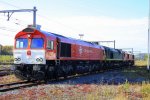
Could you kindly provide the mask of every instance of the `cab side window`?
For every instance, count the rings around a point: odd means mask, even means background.
[[[47,40],[47,49],[53,50],[54,48],[54,42],[50,40]]]

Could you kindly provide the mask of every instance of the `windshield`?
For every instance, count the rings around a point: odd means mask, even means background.
[[[45,41],[41,38],[33,38],[31,42],[31,48],[43,48],[44,42]]]
[[[20,38],[16,40],[16,48],[27,48],[28,44],[28,39],[26,38]]]

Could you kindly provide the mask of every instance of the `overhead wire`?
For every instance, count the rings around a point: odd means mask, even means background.
[[[10,32],[17,32],[17,30],[13,28],[9,28],[14,26],[8,26],[7,24],[5,25],[3,24],[3,26],[0,26],[0,28],[1,30],[10,31]],[[11,21],[11,20],[10,23],[15,24],[16,25],[16,23]],[[21,24],[20,26],[22,26]],[[0,19],[1,20],[1,19]],[[4,22],[5,23],[5,22]]]
[[[17,25],[26,26],[28,25],[27,22],[28,21],[24,21],[17,18],[11,17],[13,19],[20,22],[24,22],[23,23],[13,22]],[[2,3],[6,5],[8,5],[14,7],[18,9],[23,9],[21,7],[14,5],[4,1],[0,1],[0,3]],[[31,13],[30,11],[29,13]],[[24,23],[26,24],[23,24]]]
[[[66,25],[60,22],[53,19],[52,21],[50,18],[49,18],[43,15],[38,14],[36,15],[44,19],[45,20],[47,20],[53,22],[57,24],[65,27],[69,29],[70,30],[75,31],[79,32],[77,31],[82,31],[77,29],[76,29],[72,27]]]
[[[9,29],[6,27],[0,27],[1,30],[12,31],[10,32],[15,32],[18,31],[10,28]]]
[[[2,30],[3,31],[3,33],[1,33],[0,35],[2,35],[2,36],[7,36],[7,37],[14,37],[14,35],[11,34],[8,34],[8,32],[15,33],[18,31],[19,31],[13,28],[12,28],[13,26],[8,26],[7,24],[4,25],[4,24],[0,26],[0,30]],[[5,20],[3,17],[0,17],[0,20]],[[2,23],[5,23],[5,21],[1,21]],[[14,24],[14,22],[10,21],[12,23]],[[8,32],[5,32],[5,31],[8,31]],[[10,28],[11,27],[11,28]]]
[[[6,5],[12,6],[13,7],[21,9],[20,8],[20,7],[14,5],[7,2],[1,0],[0,3],[2,3]]]
[[[37,16],[38,16],[44,19],[44,20],[48,20],[48,21],[53,22],[57,24],[65,27],[70,30],[74,31],[78,31],[75,33],[77,33],[82,30],[76,29],[74,28],[66,25],[60,22],[53,19],[53,20],[43,15],[37,14]],[[22,8],[15,5],[2,1],[0,3],[4,3],[3,4],[11,6],[17,8],[21,9]],[[16,23],[14,24],[21,25],[20,23]],[[16,19],[19,20],[20,20],[20,19]],[[23,20],[21,20],[21,21],[22,21]],[[48,22],[48,23],[49,23],[50,22]],[[27,25],[26,24],[26,26],[27,26]]]
[[[67,28],[70,30],[71,28],[72,31],[76,31],[74,30],[79,31],[79,30],[74,28],[61,23],[61,22],[54,20],[55,19],[52,20],[45,16],[38,14],[37,13],[38,16],[49,21],[54,22]],[[21,9],[22,8],[15,5],[12,5],[12,4],[5,2],[1,2],[3,3],[10,6]]]
[[[12,37],[13,37],[15,36],[10,34],[4,33],[3,36]],[[0,34],[2,34],[1,32]]]
[[[11,20],[12,21],[8,21],[16,25],[25,26],[25,28],[28,24],[28,22],[20,19],[18,18],[14,18],[12,15]],[[6,21],[7,21],[7,19],[3,17],[6,17],[0,14],[1,18],[0,21],[2,19]]]

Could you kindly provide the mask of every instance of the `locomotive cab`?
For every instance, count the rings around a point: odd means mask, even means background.
[[[15,75],[20,78],[30,80],[31,78],[36,79],[40,79],[38,80],[44,79],[45,75],[46,67],[45,69],[46,61],[46,47],[49,48],[53,47],[48,45],[52,45],[46,42],[46,36],[40,32],[40,31],[33,28],[27,28],[18,33],[15,37],[14,50],[13,49],[14,58],[15,70]],[[48,47],[46,46],[47,44],[48,46]]]
[[[14,51],[14,63],[17,64],[46,64],[45,55],[45,44],[44,40],[45,42],[44,36],[41,35],[43,34],[39,34],[41,33],[33,29],[28,28],[26,29],[25,29],[17,34],[15,38]]]

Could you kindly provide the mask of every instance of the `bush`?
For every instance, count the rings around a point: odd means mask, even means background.
[[[13,56],[9,55],[0,55],[0,63],[13,63]]]

